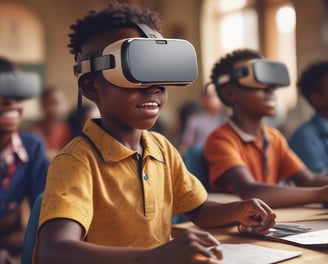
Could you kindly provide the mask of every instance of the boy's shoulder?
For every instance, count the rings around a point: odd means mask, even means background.
[[[231,138],[229,139],[234,139],[238,138],[238,139],[251,137],[235,124],[230,122],[225,122],[225,123],[219,126],[210,134],[209,138],[215,139],[220,138],[226,139]],[[262,128],[266,136],[270,137],[269,138],[273,137],[275,138],[279,138],[283,137],[282,133],[276,128],[268,126],[264,124],[263,123]]]
[[[44,145],[43,139],[39,136],[31,132],[23,131],[19,131],[18,134],[22,141],[24,145],[27,144],[32,144],[30,143],[36,144],[40,144]]]
[[[225,122],[219,125],[210,133],[209,137],[228,136],[231,134],[235,134],[232,132],[234,131],[232,127],[227,123],[229,122]]]

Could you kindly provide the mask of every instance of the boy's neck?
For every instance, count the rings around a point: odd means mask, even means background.
[[[262,119],[258,120],[259,119],[243,118],[239,118],[233,115],[234,116],[231,116],[232,121],[242,130],[248,134],[249,134],[255,137],[256,138],[261,138],[262,136],[261,132],[262,130]]]
[[[123,142],[121,141],[122,144],[126,147],[132,150],[137,151],[137,153],[141,156],[143,156],[143,147],[141,143],[141,140],[139,140],[139,143],[132,145],[131,144],[127,142]]]
[[[136,129],[129,129],[131,130],[124,129],[120,126],[115,125],[115,123],[111,123],[111,125],[107,125],[106,127],[102,121],[101,123],[101,127],[105,130],[113,137],[126,147],[130,149],[138,152],[138,154],[142,155],[143,153],[143,148],[141,140],[142,132],[142,130]]]

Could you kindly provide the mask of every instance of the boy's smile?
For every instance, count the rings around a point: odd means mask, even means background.
[[[158,114],[160,108],[160,104],[156,102],[147,102],[143,103],[141,105],[137,105],[137,108],[141,110],[146,112],[147,113],[152,114],[150,113]]]
[[[160,113],[160,110],[162,109],[163,101],[164,103],[163,99],[165,100],[165,98],[163,98],[163,91],[164,93],[165,89],[164,87],[151,86],[153,87],[146,88],[141,90],[140,89],[136,89],[136,90],[145,94],[151,95],[155,95],[145,101],[139,104],[138,103],[136,107],[141,110],[147,115],[152,116],[157,118]]]

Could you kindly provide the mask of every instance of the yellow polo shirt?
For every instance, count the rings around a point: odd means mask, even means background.
[[[48,173],[46,187],[42,204],[39,227],[47,221],[56,218],[68,218],[80,223],[84,230],[84,239],[91,243],[111,246],[134,247],[154,247],[169,241],[171,237],[171,216],[177,214],[189,211],[201,205],[207,198],[206,191],[197,178],[188,172],[179,154],[166,138],[156,132],[142,131],[142,143],[144,147],[144,156],[139,159],[137,153],[127,148],[103,130],[95,120],[88,120],[83,130],[86,136],[73,139],[52,161]]]

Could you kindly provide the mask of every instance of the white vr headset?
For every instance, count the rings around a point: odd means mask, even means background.
[[[218,76],[215,84],[217,87],[225,85],[232,82],[236,81],[239,85],[251,88],[267,88],[268,86],[281,87],[290,86],[290,80],[288,70],[284,63],[277,62],[264,59],[254,59],[249,61],[248,61],[246,65],[238,68],[229,74],[225,74]]]
[[[104,48],[102,55],[80,60],[74,67],[75,74],[78,78],[87,73],[101,71],[105,80],[114,85],[124,88],[146,88],[153,85],[170,86],[185,86],[190,84],[196,80],[198,73],[197,59],[195,50],[192,44],[186,40],[178,39],[170,39],[162,38],[158,32],[151,30],[147,25],[137,25],[148,38],[129,38],[120,40],[113,43]]]
[[[40,76],[36,73],[30,72],[26,72],[15,71],[11,72],[0,72],[0,97],[14,98],[18,98],[25,99],[37,96],[40,94],[41,88],[41,83]]]

